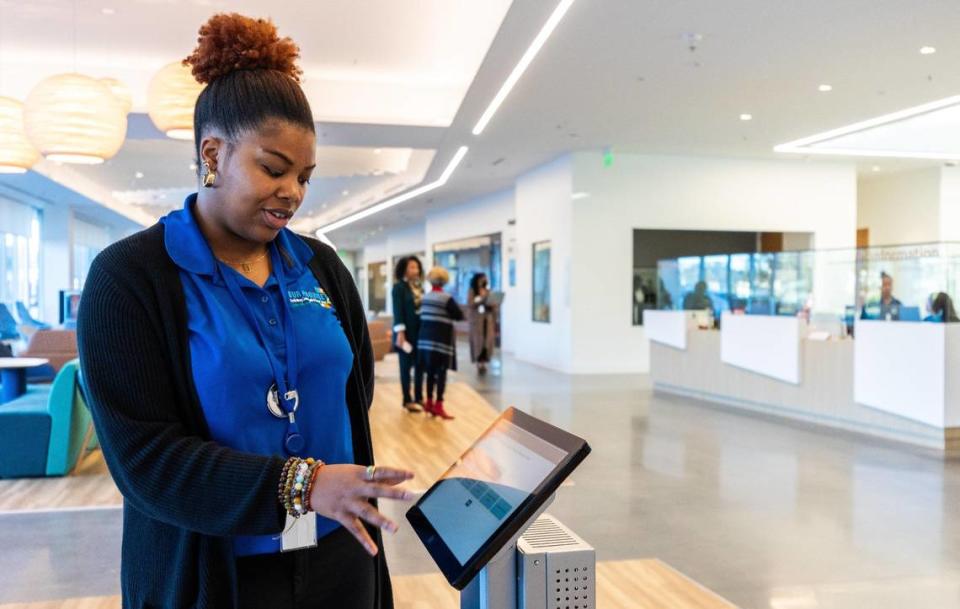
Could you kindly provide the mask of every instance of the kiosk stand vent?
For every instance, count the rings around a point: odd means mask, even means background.
[[[518,560],[518,608],[523,609],[596,609],[595,571],[596,563],[595,550],[552,516],[543,514],[529,527],[517,544]]]

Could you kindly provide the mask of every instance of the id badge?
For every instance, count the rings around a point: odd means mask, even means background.
[[[316,520],[316,513],[309,512],[296,519],[287,514],[283,535],[282,533],[282,552],[292,551],[307,548],[317,547]]]

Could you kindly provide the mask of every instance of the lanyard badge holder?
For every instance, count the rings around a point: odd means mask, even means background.
[[[275,245],[271,244],[271,261],[281,294],[283,305],[286,352],[286,375],[280,373],[280,364],[275,355],[268,347],[250,304],[244,296],[233,271],[223,269],[221,261],[217,263],[222,278],[229,292],[254,332],[269,361],[275,381],[267,391],[266,402],[268,411],[276,417],[289,420],[284,442],[284,451],[291,456],[300,456],[305,447],[305,440],[300,433],[296,420],[296,413],[299,407],[299,395],[296,387],[297,383],[298,367],[295,332],[292,314],[287,298],[283,264]]]

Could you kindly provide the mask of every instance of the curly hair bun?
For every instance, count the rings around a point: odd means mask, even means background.
[[[192,66],[192,74],[199,83],[208,83],[238,70],[274,70],[285,74],[298,83],[302,71],[296,64],[300,49],[289,37],[279,38],[274,23],[265,19],[255,19],[235,13],[229,14],[220,13],[213,16],[199,30],[198,45],[191,55],[183,60],[183,64]]]

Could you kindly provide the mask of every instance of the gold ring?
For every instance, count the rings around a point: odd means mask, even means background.
[[[372,465],[368,465],[366,469],[366,478],[369,482],[375,480],[376,466]]]

